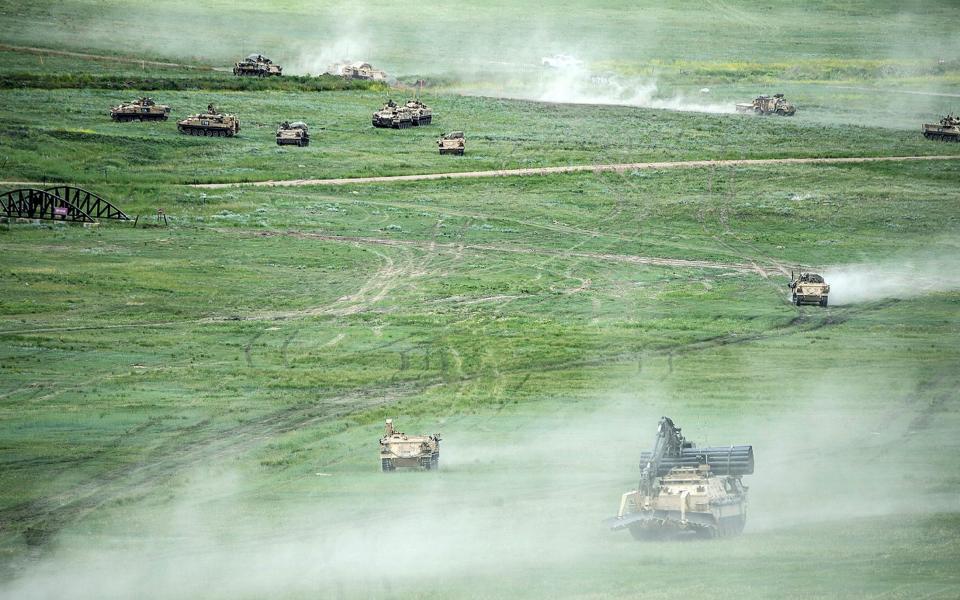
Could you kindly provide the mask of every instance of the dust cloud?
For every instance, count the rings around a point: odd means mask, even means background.
[[[639,398],[610,400],[598,410],[570,409],[551,416],[526,417],[494,415],[489,420],[452,418],[441,427],[445,438],[440,473],[378,473],[375,464],[346,470],[300,474],[292,483],[283,478],[268,485],[227,467],[208,467],[193,473],[170,501],[148,497],[136,508],[105,508],[96,525],[61,534],[49,555],[23,568],[20,577],[0,587],[0,596],[28,599],[58,598],[68,589],[72,598],[186,597],[235,598],[344,596],[371,597],[400,595],[404,589],[435,590],[440,583],[503,580],[508,588],[533,584],[531,572],[561,572],[573,565],[610,565],[626,559],[687,566],[701,564],[706,542],[667,544],[668,552],[639,545],[624,532],[609,532],[600,521],[615,514],[621,494],[636,486],[639,453],[652,445],[658,416],[673,416],[688,438],[701,444],[752,443],[757,454],[757,473],[744,479],[751,488],[751,514],[745,535],[734,542],[742,549],[764,546],[763,534],[819,522],[938,509],[937,501],[910,487],[909,472],[922,479],[924,471],[902,457],[892,460],[910,432],[909,420],[890,423],[895,401],[867,414],[857,409],[871,392],[853,389],[848,381],[824,381],[810,391],[818,400],[773,417],[710,417],[689,404],[671,407],[649,381]],[[380,426],[370,426],[369,436],[375,440]]]
[[[827,268],[823,274],[830,287],[830,304],[835,305],[845,305],[887,299],[907,299],[934,293],[960,290],[960,252],[956,246],[938,254],[929,253],[912,255],[877,263],[857,264]]]

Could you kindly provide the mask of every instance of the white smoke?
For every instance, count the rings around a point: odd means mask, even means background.
[[[545,68],[537,81],[525,91],[519,92],[516,97],[526,99],[557,103],[615,105],[711,113],[733,113],[733,104],[707,103],[678,94],[667,96],[660,95],[656,79],[626,77],[613,74],[601,75],[592,74],[587,66],[575,64],[554,68]]]
[[[339,22],[335,34],[329,37],[321,37],[315,41],[302,44],[293,60],[285,68],[285,72],[294,75],[318,75],[327,72],[334,66],[362,62],[373,62],[371,55],[375,46],[372,40],[369,26],[357,19],[353,18]]]
[[[825,280],[830,286],[830,303],[840,305],[894,298],[905,299],[934,293],[960,290],[960,254],[955,250],[937,255],[907,257],[881,263],[849,265],[829,268],[824,273]]]

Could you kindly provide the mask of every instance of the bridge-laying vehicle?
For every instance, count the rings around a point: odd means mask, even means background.
[[[463,132],[457,131],[441,135],[438,141],[439,151],[440,155],[450,154],[459,155],[463,155],[465,150],[465,137]]]
[[[942,141],[947,141],[960,142],[960,117],[951,114],[941,118],[939,124],[923,124],[923,135],[928,139],[932,139]]]
[[[302,147],[309,145],[310,138],[308,126],[303,121],[297,121],[292,123],[284,121],[279,127],[276,133],[276,141],[277,145],[294,145]]]
[[[753,447],[748,445],[700,448],[686,440],[670,418],[662,417],[659,423],[655,443],[651,451],[641,454],[641,476],[637,489],[622,495],[618,515],[605,521],[614,530],[628,529],[635,539],[645,540],[674,535],[694,535],[707,538],[736,535],[742,532],[746,522],[748,488],[741,481],[742,476],[754,473]]]
[[[130,102],[126,102],[111,108],[110,114],[112,120],[120,122],[137,120],[141,121],[150,120],[168,120],[171,109],[169,106],[158,104],[150,97],[142,97]]]
[[[177,125],[179,132],[192,135],[223,137],[232,137],[240,131],[240,121],[235,115],[218,112],[214,105],[209,104],[206,112],[191,116],[179,121]]]
[[[828,296],[830,291],[830,287],[821,275],[809,272],[802,272],[795,279],[791,271],[791,280],[788,286],[791,291],[791,299],[792,303],[798,306],[805,304],[815,304],[824,307],[828,306]]]
[[[772,96],[763,95],[759,96],[749,103],[739,103],[735,105],[736,111],[743,113],[753,113],[763,115],[793,116],[796,111],[796,107],[784,99],[784,94],[779,93]]]
[[[439,468],[439,452],[440,434],[414,436],[410,436],[398,431],[394,427],[392,419],[386,419],[384,436],[380,438],[380,450],[381,468],[383,472],[393,471],[399,468],[409,468],[425,470],[435,470]]]
[[[234,65],[233,74],[237,76],[254,76],[259,77],[282,76],[282,67],[274,63],[268,58],[258,53],[248,56]]]

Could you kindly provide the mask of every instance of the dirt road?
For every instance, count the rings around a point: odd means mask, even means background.
[[[960,160],[960,155],[948,156],[899,156],[877,157],[757,159],[681,161],[582,165],[492,170],[408,175],[346,178],[281,180],[243,183],[215,183],[193,184],[193,188],[216,189],[240,186],[282,186],[286,187],[318,185],[338,185],[419,181],[446,179],[524,176],[560,174],[583,172],[622,172],[634,170],[656,170],[709,167],[714,166],[753,166],[807,164],[830,164],[938,160]]]
[[[130,57],[114,56],[77,52],[56,50],[45,48],[0,44],[0,50],[5,51],[21,52],[42,55],[69,57],[111,62],[125,63],[175,68],[210,71],[215,70],[221,70],[213,67],[178,63],[146,60]]]

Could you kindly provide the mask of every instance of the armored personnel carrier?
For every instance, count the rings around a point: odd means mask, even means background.
[[[432,109],[418,99],[411,99],[406,102],[404,106],[412,111],[412,121],[414,126],[429,125],[432,121]]]
[[[732,446],[701,448],[686,440],[670,418],[664,416],[659,422],[656,440],[652,450],[641,455],[641,478],[637,489],[623,494],[617,516],[605,521],[614,530],[628,529],[635,539],[652,539],[667,535],[695,535],[708,538],[740,534],[745,526],[747,511],[747,488],[741,481],[742,476],[754,473],[753,446]]]
[[[207,112],[191,116],[178,122],[177,126],[179,132],[192,135],[226,137],[232,137],[240,131],[240,121],[235,115],[218,112],[211,103],[207,108]]]
[[[310,140],[308,127],[304,122],[298,121],[291,123],[286,121],[281,124],[276,133],[276,141],[277,145],[287,145],[308,146]]]
[[[784,94],[779,93],[772,96],[760,95],[750,103],[739,103],[735,105],[736,111],[743,113],[752,113],[766,115],[793,116],[796,111],[796,107],[784,99]]]
[[[463,155],[465,150],[465,137],[463,132],[456,131],[446,134],[442,134],[438,141],[439,151],[440,155],[450,154],[459,155]]]
[[[233,74],[237,76],[255,76],[259,77],[282,76],[282,67],[273,63],[270,59],[260,54],[253,54],[234,64]]]
[[[142,121],[147,120],[167,120],[171,110],[169,106],[165,105],[156,104],[152,98],[146,97],[142,97],[131,102],[121,104],[111,108],[111,118],[115,121],[122,122],[136,120]]]
[[[802,304],[817,304],[824,307],[828,306],[828,296],[830,288],[821,275],[815,273],[801,272],[799,277],[794,278],[791,272],[791,280],[788,286],[792,291],[791,299],[794,304],[798,306]]]
[[[947,141],[960,142],[960,118],[951,114],[941,119],[939,124],[923,124],[923,135],[928,139],[933,139],[943,141]]]
[[[426,470],[436,470],[439,466],[439,443],[441,439],[439,434],[418,436],[410,436],[395,430],[392,419],[386,420],[384,435],[380,440],[380,451],[381,467],[384,472],[393,471],[399,468],[412,468]]]
[[[388,77],[385,71],[372,67],[369,63],[363,62],[356,62],[352,63],[336,64],[329,68],[328,73],[350,79],[377,81],[387,81]]]
[[[393,128],[398,129],[409,128],[414,126],[413,118],[414,114],[412,110],[406,106],[400,106],[391,100],[388,100],[386,104],[379,110],[372,114],[372,125],[379,128]]]

